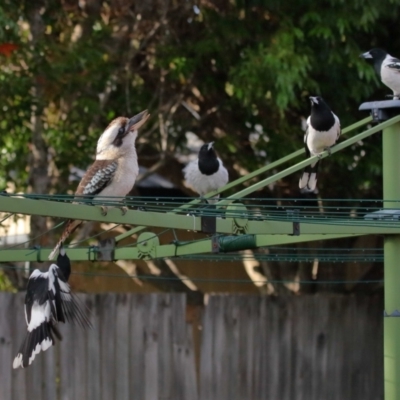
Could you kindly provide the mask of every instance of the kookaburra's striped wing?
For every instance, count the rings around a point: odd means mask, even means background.
[[[89,168],[83,177],[75,193],[77,202],[79,200],[79,196],[92,197],[102,192],[103,189],[107,187],[112,180],[118,167],[118,160],[95,160],[93,164]],[[55,255],[60,247],[64,242],[83,222],[79,220],[68,220],[62,233],[60,238],[52,252],[50,253],[49,258],[51,260],[55,258]]]
[[[78,196],[81,195],[91,195],[93,196],[100,193],[105,187],[107,187],[114,177],[116,171],[118,167],[118,160],[95,160],[85,174],[80,183],[75,194]]]

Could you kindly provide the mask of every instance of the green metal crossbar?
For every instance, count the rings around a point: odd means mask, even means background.
[[[114,260],[129,260],[167,258],[211,253],[214,245],[214,239],[209,238],[192,242],[175,244],[157,245],[148,252],[140,246],[134,247],[121,247],[115,248],[114,256]],[[306,234],[301,236],[261,235],[221,236],[217,241],[236,241],[247,240],[244,247],[238,246],[236,243],[229,248],[226,243],[219,243],[224,247],[219,251],[237,251],[251,248],[255,248],[285,244],[291,244],[306,241],[311,241],[335,239],[350,237],[360,235],[348,234],[337,234],[313,235]],[[38,247],[34,249],[22,249],[0,250],[0,262],[18,262],[22,260],[34,262],[37,261],[42,262],[47,260],[50,253],[51,249]],[[68,257],[73,261],[98,261],[99,248],[95,247],[84,248],[68,248]],[[137,242],[146,243],[140,236]],[[149,234],[152,235],[146,242],[151,242],[153,234]],[[249,242],[253,244],[248,248]]]
[[[297,218],[296,222],[300,223],[300,236],[294,236],[293,217],[263,219],[251,218],[245,211],[241,214],[226,211],[224,218],[216,217],[215,231],[217,234],[232,235],[240,234],[255,235],[259,238],[257,244],[262,242],[263,246],[275,244],[292,243],[311,240],[317,240],[371,234],[400,234],[400,225],[392,224],[373,224],[366,220],[337,219],[303,218]],[[102,215],[99,207],[85,204],[76,204],[30,198],[7,196],[0,196],[0,211],[11,213],[75,219],[119,224],[140,225],[127,232],[116,237],[117,242],[148,227],[153,227],[202,231],[202,217],[197,215],[178,214],[199,203],[197,199],[170,212],[157,212],[129,210],[123,215],[119,208],[110,208],[106,216]],[[248,187],[218,202],[219,207],[227,205],[241,197],[246,196],[313,163],[317,157],[311,157]],[[304,153],[304,149],[298,151],[230,183],[216,192],[207,194],[204,198],[208,198],[243,183]],[[400,122],[399,115],[350,138],[330,149],[333,154],[373,134]],[[2,250],[0,257],[0,261],[29,261],[38,256],[27,256],[25,250]],[[210,241],[200,242],[183,247],[193,254],[210,251]],[[115,259],[124,258],[134,259],[138,255],[133,248],[115,249]],[[84,260],[88,259],[88,249],[71,249],[71,258]],[[172,250],[176,256],[182,249],[175,253],[175,246],[166,247],[155,244],[162,257],[170,257]],[[370,122],[372,118],[366,118],[342,130],[345,134]],[[326,157],[329,153],[323,152],[320,158]],[[41,254],[47,254],[48,250],[42,249]]]
[[[100,208],[95,206],[67,203],[54,202],[46,200],[36,200],[4,196],[0,197],[0,207],[2,211],[24,214],[68,218],[81,220],[133,225],[145,225],[153,227],[201,231],[202,216],[169,213],[128,210],[124,215],[119,208],[110,208],[107,215],[102,215]],[[379,221],[375,222],[363,219],[342,219],[300,216],[296,217],[289,215],[287,217],[279,216],[268,219],[256,220],[247,219],[249,214],[231,211],[223,218],[217,216],[215,233],[232,235],[238,232],[237,225],[238,220],[247,220],[243,231],[248,234],[281,235],[293,235],[293,222],[299,222],[301,234],[312,234],[316,235],[327,234],[350,234],[354,235],[373,234],[400,234],[400,225],[397,221],[391,222]],[[229,213],[234,216],[229,217]]]

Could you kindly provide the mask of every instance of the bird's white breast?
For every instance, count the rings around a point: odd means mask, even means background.
[[[136,152],[127,155],[118,159],[118,166],[114,176],[110,184],[99,193],[99,196],[126,196],[132,189],[134,185],[139,172],[139,170]]]
[[[202,196],[210,192],[218,189],[226,185],[229,179],[227,171],[223,165],[222,161],[218,157],[218,161],[220,165],[218,171],[211,175],[205,175],[201,173],[198,167],[198,159],[194,160],[185,167],[184,172],[186,182],[197,192]]]
[[[382,64],[381,73],[381,78],[382,82],[392,90],[393,90],[395,96],[396,96],[400,95],[400,71],[399,69],[393,68],[388,67],[388,65],[393,64],[396,62],[390,57],[386,57]]]
[[[308,125],[308,131],[306,137],[306,142],[307,146],[310,151],[311,155],[316,155],[322,152],[327,148],[333,146],[336,142],[340,133],[340,124],[338,119],[335,115],[335,122],[333,126],[329,130],[325,131],[318,131],[313,128],[309,122]]]

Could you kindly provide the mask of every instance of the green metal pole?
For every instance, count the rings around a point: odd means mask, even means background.
[[[400,122],[383,129],[383,191],[385,203],[385,208],[400,208],[400,203],[392,200],[400,200],[400,159],[399,155],[400,143]],[[400,318],[392,317],[386,317],[384,320],[384,386],[385,400],[396,400],[400,399]],[[384,304],[386,313],[390,315],[396,310],[400,310],[400,235],[386,235],[384,243]]]

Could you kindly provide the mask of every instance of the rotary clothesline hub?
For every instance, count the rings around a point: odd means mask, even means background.
[[[359,111],[370,111],[371,117],[375,123],[379,123],[387,120],[395,116],[400,114],[400,100],[388,100],[384,101],[378,101],[368,102],[362,103],[359,107]]]

